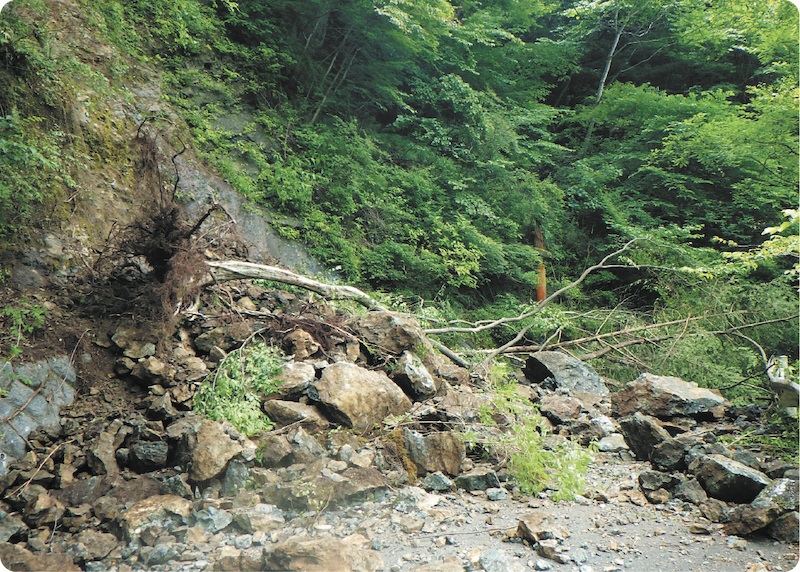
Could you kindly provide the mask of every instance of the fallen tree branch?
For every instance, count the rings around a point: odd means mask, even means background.
[[[576,280],[554,292],[544,299],[536,304],[532,309],[514,317],[503,318],[482,324],[478,326],[469,328],[463,327],[454,327],[427,329],[423,331],[428,335],[446,333],[476,333],[510,323],[517,322],[527,319],[538,313],[552,301],[567,291],[579,285],[593,272],[600,269],[608,268],[607,261],[616,256],[628,250],[635,242],[646,239],[640,238],[634,238],[626,243],[623,247],[607,255],[598,263],[590,267],[586,268],[583,272]],[[511,345],[523,337],[519,336]],[[630,266],[625,266],[625,268],[633,268]],[[620,267],[620,265],[616,265],[613,267]]]
[[[687,318],[663,322],[591,336],[549,344],[550,339],[540,345],[518,346],[510,347],[503,351],[504,354],[534,353],[548,349],[555,349],[560,350],[593,342],[598,342],[610,337],[618,337],[657,328],[681,324],[706,318],[705,316],[695,316]],[[722,330],[712,330],[689,334],[685,336],[708,335],[718,335],[735,334],[740,330],[798,319],[799,314],[735,326]],[[664,341],[684,334],[683,332],[652,338],[638,338],[634,344],[627,341],[610,345],[597,352],[608,353],[609,349],[621,348],[643,343]],[[594,356],[595,352],[578,357],[583,360],[594,359],[601,356]]]
[[[277,267],[239,261],[231,261],[211,262],[206,262],[210,268],[213,279],[217,281],[222,281],[240,279],[257,279],[274,281],[298,287],[318,293],[330,299],[349,299],[371,310],[382,310],[386,312],[387,308],[356,287],[326,284]]]
[[[579,285],[593,272],[607,267],[607,262],[612,258],[626,251],[635,243],[643,239],[639,238],[634,238],[628,242],[619,249],[605,256],[600,262],[585,269],[577,279],[554,292],[536,305],[532,310],[521,316],[517,319],[523,319],[531,317],[541,311],[551,302],[569,290]],[[490,352],[481,364],[481,370],[488,373],[488,368],[492,360],[509,348],[514,346],[518,341],[522,339],[533,324],[529,324],[518,332],[512,340]]]

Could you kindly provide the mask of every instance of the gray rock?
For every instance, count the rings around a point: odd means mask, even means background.
[[[440,492],[451,490],[454,486],[453,481],[440,472],[429,473],[422,481],[420,486],[427,491]]]
[[[488,500],[495,501],[505,500],[509,498],[509,493],[504,488],[500,487],[501,488],[490,488],[486,489],[486,493]]]
[[[233,522],[234,517],[231,512],[217,508],[212,505],[206,508],[192,513],[186,520],[190,524],[194,526],[198,526],[211,533],[216,533],[222,531]]]
[[[650,470],[646,470],[639,474],[638,479],[640,488],[644,491],[654,491],[662,488],[667,489],[673,486],[675,482],[675,477],[669,474],[658,471]]]
[[[193,498],[193,492],[187,481],[187,475],[184,473],[180,474],[172,475],[163,479],[162,483],[163,493],[189,499]]]
[[[242,531],[249,534],[253,534],[259,531],[268,531],[282,528],[285,523],[285,517],[283,511],[274,505],[260,503],[252,506],[236,508],[232,510],[233,518],[233,523]]]
[[[153,471],[166,466],[169,452],[169,447],[167,443],[162,441],[140,441],[133,442],[129,447],[128,466],[138,472],[143,473]]]
[[[177,560],[186,549],[185,545],[174,543],[167,543],[163,544],[158,544],[152,547],[145,547],[140,550],[140,558],[143,564],[147,566],[156,566],[166,564],[171,561]]]
[[[745,536],[766,527],[775,521],[782,512],[777,506],[773,505],[766,507],[755,507],[751,505],[739,505],[727,512],[727,521],[723,527],[723,533],[730,535]]]
[[[466,448],[462,439],[456,434],[452,432],[435,432],[424,435],[406,428],[403,431],[404,443],[410,459],[417,467],[421,476],[429,473],[442,472],[452,475],[457,475],[460,471],[461,464],[465,458]]]
[[[779,517],[767,527],[766,532],[771,537],[782,542],[797,544],[800,537],[800,513],[797,511],[792,511]]]
[[[619,416],[627,416],[637,412],[661,418],[668,418],[678,416],[710,418],[719,418],[724,414],[725,401],[723,397],[707,389],[700,388],[694,383],[686,382],[676,377],[659,376],[645,373],[611,396],[613,412]]]
[[[371,311],[365,317],[361,317],[355,325],[360,337],[368,343],[378,347],[383,351],[399,356],[406,350],[413,350],[419,347],[429,347],[429,343],[426,339],[418,322],[409,316],[401,313],[386,311]]]
[[[411,351],[405,350],[398,361],[397,370],[393,377],[396,382],[418,401],[422,401],[435,395],[437,390],[436,382],[433,377],[417,355]]]
[[[682,435],[677,437],[667,439],[655,445],[650,454],[649,458],[655,467],[661,470],[668,471],[684,470],[687,466],[686,457],[687,452],[697,443],[697,438],[690,435]]]
[[[277,399],[293,401],[305,394],[307,390],[316,378],[316,370],[310,363],[302,362],[290,362],[283,367],[282,372],[275,378],[282,383],[277,392],[268,396],[271,399]]]
[[[75,370],[66,356],[58,356],[33,363],[20,365],[16,368],[9,363],[0,361],[0,388],[5,390],[5,395],[0,401],[0,416],[9,420],[0,425],[0,478],[7,473],[7,465],[10,460],[21,458],[25,454],[27,445],[25,440],[35,429],[42,428],[50,435],[58,435],[60,431],[59,411],[61,407],[72,403],[75,393],[73,388],[76,378]]]
[[[513,562],[509,556],[499,549],[491,548],[481,552],[479,559],[480,565],[485,572],[522,572],[525,568],[517,562]]]
[[[709,495],[720,500],[741,503],[750,503],[771,481],[766,475],[729,458],[718,454],[699,456],[689,468],[693,471],[697,479]]]
[[[650,455],[656,445],[664,441],[671,438],[670,434],[661,426],[658,420],[654,417],[636,412],[633,415],[620,420],[621,431],[628,445],[636,458],[640,460],[649,460]]]
[[[269,400],[264,403],[263,408],[264,413],[279,427],[284,427],[289,425],[298,424],[310,431],[315,432],[322,431],[328,427],[330,423],[315,406],[292,401],[276,400]]]
[[[0,510],[0,543],[8,542],[11,537],[27,528],[23,521],[18,518]]]
[[[221,494],[227,496],[232,496],[241,491],[248,480],[250,476],[249,468],[244,462],[237,459],[232,459],[228,464],[222,482]]]
[[[570,392],[583,392],[606,396],[609,392],[602,379],[593,368],[586,364],[561,352],[547,351],[536,353],[529,357],[523,370],[525,377],[535,384],[540,384],[549,389],[563,388]]]
[[[325,368],[320,379],[308,389],[309,397],[318,402],[330,417],[347,427],[353,428],[359,431],[368,431],[389,415],[399,415],[409,410],[412,404],[402,390],[383,373],[370,371],[350,363],[337,363]]]
[[[772,505],[776,505],[783,511],[797,511],[800,500],[800,482],[792,479],[783,478],[774,481],[759,492],[755,499],[751,502],[752,506],[759,507],[767,507]]]
[[[605,415],[600,415],[591,418],[590,422],[598,428],[603,437],[609,436],[617,433],[618,429],[618,424],[611,418]]]
[[[619,433],[614,433],[601,438],[597,443],[597,447],[600,452],[616,452],[629,449],[628,445],[623,435]]]
[[[258,453],[261,464],[265,467],[270,468],[277,467],[283,464],[289,464],[284,462],[288,460],[293,451],[292,446],[285,435],[269,434],[260,439]]]
[[[327,457],[327,452],[318,441],[301,427],[288,436],[289,442],[292,447],[291,459],[294,463],[309,464]]]
[[[689,502],[696,505],[700,505],[708,500],[708,495],[696,478],[679,477],[679,482],[670,490],[675,498]]]
[[[457,476],[454,481],[457,488],[467,491],[484,490],[491,488],[499,488],[501,485],[496,473],[493,470],[477,468],[465,474]]]

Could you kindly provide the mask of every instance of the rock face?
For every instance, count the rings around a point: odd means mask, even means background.
[[[0,451],[6,455],[0,457],[0,477],[6,474],[7,456],[13,458],[21,458],[27,449],[25,439],[35,430],[40,427],[56,435],[60,429],[59,417],[60,408],[73,402],[75,393],[73,387],[76,380],[76,373],[67,356],[60,356],[31,364],[25,364],[15,367],[8,362],[0,362],[0,395],[5,395],[0,401],[0,417],[8,420],[0,425]]]
[[[583,392],[603,396],[607,396],[609,392],[601,377],[587,364],[560,352],[550,351],[534,353],[527,361],[523,373],[533,384],[541,384],[548,389],[564,388],[571,392]]]
[[[370,371],[350,363],[338,363],[325,368],[321,377],[309,390],[309,396],[315,401],[334,419],[347,427],[366,432],[390,414],[399,415],[409,410],[412,404],[410,400],[396,384],[383,373]]]
[[[699,456],[689,468],[695,473],[697,479],[710,496],[720,500],[741,503],[750,503],[771,481],[765,474],[724,456],[717,454]]]
[[[614,413],[620,416],[626,416],[638,412],[664,419],[678,416],[693,417],[720,418],[724,412],[725,399],[707,389],[699,388],[696,384],[686,382],[676,377],[658,376],[646,373],[626,385],[622,390],[612,395],[612,404]]]

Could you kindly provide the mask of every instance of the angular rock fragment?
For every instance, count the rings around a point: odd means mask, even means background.
[[[329,416],[345,426],[361,431],[368,431],[389,415],[399,415],[409,410],[412,405],[410,400],[397,385],[382,372],[370,371],[350,363],[336,363],[324,369],[321,377],[309,390],[309,396],[315,401],[319,403]]]
[[[636,412],[633,415],[620,420],[621,431],[628,445],[638,460],[648,460],[652,452],[657,445],[671,438],[670,434],[661,426],[658,420],[654,417]]]
[[[695,383],[686,382],[676,377],[661,376],[645,373],[635,380],[629,383],[621,390],[613,394],[611,398],[614,413],[619,416],[627,416],[637,412],[661,418],[669,418],[677,416],[713,418],[721,418],[724,412],[725,402],[724,398],[710,390],[698,387]]]
[[[458,475],[462,463],[465,457],[466,449],[463,440],[456,434],[452,432],[435,432],[424,435],[406,428],[403,432],[404,443],[410,459],[418,467],[420,476],[429,473],[443,472],[451,475]]]
[[[523,373],[533,384],[542,384],[545,388],[553,390],[560,388],[566,389],[570,392],[581,392],[605,396],[610,394],[602,379],[591,366],[564,353],[553,351],[545,351],[532,354],[527,361]]]
[[[759,492],[771,483],[771,479],[764,474],[722,455],[716,454],[699,456],[690,467],[697,479],[710,496],[721,500],[739,503],[749,503],[755,499]]]

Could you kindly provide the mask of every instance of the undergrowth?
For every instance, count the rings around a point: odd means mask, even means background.
[[[490,445],[509,451],[508,468],[523,494],[537,494],[547,489],[553,491],[552,500],[571,500],[583,493],[585,485],[585,474],[592,457],[591,452],[572,441],[567,441],[557,447],[549,448],[545,445],[548,429],[537,408],[519,393],[516,380],[509,374],[509,367],[504,364],[495,366],[489,374],[489,386],[486,390],[493,395],[492,405],[481,411],[481,420],[488,425],[496,424],[493,414],[499,413],[515,420],[499,441]],[[475,435],[468,435],[464,438],[474,440]]]
[[[261,396],[276,391],[281,383],[274,378],[282,372],[283,362],[282,355],[278,349],[262,341],[255,341],[230,352],[195,394],[193,402],[194,410],[216,421],[227,420],[239,431],[249,436],[259,432],[271,430],[275,424],[261,411]]]

